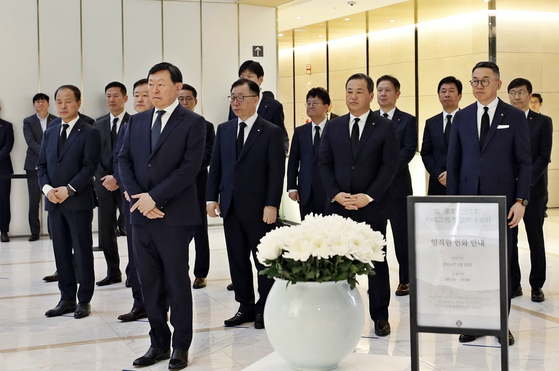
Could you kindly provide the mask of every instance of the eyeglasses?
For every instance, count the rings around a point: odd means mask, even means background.
[[[251,95],[247,96],[229,96],[227,97],[229,101],[230,102],[234,102],[235,100],[239,102],[243,102],[246,97],[257,97],[257,95]]]
[[[517,95],[521,97],[525,96],[525,95],[529,94],[528,91],[524,90],[514,91],[516,90],[512,90],[508,92],[508,95],[511,97],[515,97]]]
[[[487,87],[490,83],[490,82],[494,80],[486,79],[482,79],[484,80],[471,80],[470,83],[472,87],[476,87],[481,83],[482,88],[483,87]]]
[[[179,97],[178,100],[181,101],[190,101],[194,100],[194,98],[189,96],[185,97]]]
[[[312,107],[315,108],[322,104],[323,104],[325,103],[317,102],[307,102],[306,101],[305,106],[308,108]]]

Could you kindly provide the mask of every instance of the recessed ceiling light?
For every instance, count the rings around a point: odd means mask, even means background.
[[[484,0],[484,2],[488,3],[489,2],[491,1],[489,0]]]
[[[351,19],[349,18],[345,18],[345,21],[349,21]]]
[[[301,16],[297,16],[296,19],[301,19]]]
[[[281,33],[277,36],[281,37],[284,36],[284,35],[285,34]]]
[[[394,23],[396,21],[393,19],[391,19],[390,22]]]
[[[324,36],[320,34],[320,35],[317,36],[320,37],[320,38]]]

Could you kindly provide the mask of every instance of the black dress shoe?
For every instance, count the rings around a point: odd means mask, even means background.
[[[71,313],[75,311],[76,309],[76,302],[74,301],[60,301],[55,308],[46,311],[45,316],[47,317],[51,317],[60,316],[67,313]]]
[[[409,295],[409,283],[400,283],[395,293],[396,296],[405,296]]]
[[[234,291],[234,287],[233,283],[229,283],[231,284],[227,285],[227,290],[230,291]]]
[[[179,370],[187,367],[188,363],[188,350],[186,350],[174,349],[172,355],[171,355],[168,368],[174,370]]]
[[[77,307],[74,312],[74,318],[78,319],[88,317],[91,311],[91,307],[89,303],[79,303]]]
[[[265,329],[264,320],[263,314],[256,314],[254,322],[254,328],[257,329]]]
[[[375,334],[378,336],[386,336],[390,334],[391,330],[389,322],[386,320],[378,320],[376,321],[375,322]]]
[[[519,286],[515,289],[513,289],[512,293],[511,298],[516,298],[514,297],[522,296],[523,294],[522,288],[523,287]]]
[[[125,287],[129,287],[128,288],[132,287],[132,284],[129,277],[128,276],[125,282]]]
[[[165,349],[150,347],[146,353],[141,357],[138,358],[133,361],[133,366],[148,366],[152,365],[161,360],[169,359],[170,355],[170,349]]]
[[[545,296],[541,288],[532,288],[531,295],[531,301],[536,302],[542,302],[545,300]]]
[[[29,237],[28,241],[32,242],[35,241],[39,240],[40,238],[39,234],[33,234]]]
[[[467,335],[463,334],[459,336],[459,342],[464,343],[471,342],[475,340],[479,337],[481,336],[477,335]]]
[[[512,346],[515,342],[515,341],[514,337],[510,331],[509,329],[508,334],[508,342],[509,344],[507,345]],[[499,343],[501,343],[501,341],[500,337],[497,337]]]
[[[10,239],[7,232],[5,232],[0,233],[0,241],[3,242],[9,242],[10,240]]]
[[[106,277],[100,281],[96,282],[96,285],[99,286],[104,286],[116,283],[118,283],[122,282],[122,280],[121,276],[111,278],[107,276],[108,277]]]
[[[207,279],[202,277],[197,277],[194,282],[193,285],[193,289],[198,289],[205,288],[207,285]]]
[[[118,316],[118,320],[122,320],[120,321],[125,322],[135,321],[139,319],[146,318],[147,316],[145,309],[135,308],[134,306],[130,312],[122,315]]]
[[[50,275],[43,277],[43,280],[46,282],[57,282],[58,280],[58,275],[56,271],[53,275]]]
[[[239,326],[240,325],[247,322],[252,322],[256,319],[255,318],[254,314],[250,313],[244,313],[239,311],[232,317],[231,318],[224,321],[224,325],[227,327]]]

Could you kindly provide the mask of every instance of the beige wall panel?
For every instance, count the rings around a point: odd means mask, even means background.
[[[296,47],[295,50],[296,75],[305,74],[306,72],[306,65],[309,64],[311,65],[311,70],[313,74],[326,72],[326,42],[312,44],[301,47]]]
[[[371,65],[381,65],[414,61],[414,26],[406,26],[382,31],[378,31],[369,33],[369,56]]]
[[[543,54],[543,66],[542,70],[543,76],[543,88],[540,88],[542,92],[559,92],[559,54]],[[551,103],[556,106],[559,106],[559,100],[551,101],[547,99],[547,103]],[[559,53],[559,49],[555,52]],[[545,103],[545,97],[544,100]]]
[[[329,44],[330,71],[335,71],[359,68],[364,68],[366,65],[366,38],[364,34],[330,41]]]
[[[280,77],[278,80],[278,94],[277,99],[281,102],[292,102],[293,98],[293,78],[290,76],[286,77]],[[285,103],[283,103],[284,105],[285,107]],[[284,107],[284,111],[285,113],[285,109]]]
[[[419,140],[421,143],[424,128],[426,120],[443,111],[437,95],[426,95],[424,96],[420,96],[419,101],[419,111],[418,124]]]
[[[468,81],[471,80],[471,70],[475,64],[479,61],[487,58],[487,54],[481,55],[468,55],[453,57],[447,57],[435,59],[419,60],[419,91],[420,95],[430,95],[436,93],[438,84],[441,79],[447,76],[454,76],[462,82],[463,86],[463,94],[465,95],[471,92],[471,88]]]
[[[545,25],[546,21],[540,17],[536,16],[534,12],[498,12],[497,29],[497,49],[499,53],[504,52],[527,53],[540,53],[542,50],[542,34],[546,34],[547,31],[542,32],[542,28],[550,25]]]
[[[548,207],[559,207],[559,192],[556,191],[559,189],[559,170],[549,170],[549,185],[548,183],[549,196]]]
[[[279,63],[278,74],[279,78],[289,76],[293,76],[293,51],[292,47],[287,49],[282,49],[278,51],[278,59]]]
[[[200,6],[198,3],[165,1],[163,10],[164,20],[164,59],[169,62],[174,64],[181,70],[183,77],[183,82],[190,84],[195,88],[200,96],[195,111],[199,114],[203,114],[204,108],[212,102],[207,102],[201,99],[203,87],[201,83],[201,61],[200,24]]]
[[[553,134],[553,148],[551,157],[551,161],[549,165],[549,169],[559,170],[559,150],[556,150],[559,145],[559,131],[554,131]],[[556,184],[559,186],[559,183]]]
[[[284,110],[285,117],[284,122],[284,124],[288,133],[288,135],[290,139],[290,146],[291,144],[291,139],[293,135],[294,128],[293,121],[293,114],[294,106],[292,102],[291,101],[287,101],[284,103],[282,103]]]
[[[120,1],[108,0],[82,0],[83,14],[88,15],[83,20],[83,96],[82,109],[95,119],[109,112],[105,100],[104,88],[109,82],[114,81],[123,82],[123,66],[122,59],[123,55],[121,9]],[[129,96],[132,96],[132,84],[130,82],[127,86]]]
[[[541,90],[543,86],[543,71],[542,71],[544,55],[540,53],[521,53],[513,52],[511,53],[499,52],[497,61],[499,66],[501,77],[503,84],[501,91],[506,94],[508,85],[514,78],[521,77],[528,79],[532,84],[535,91],[537,86]]]

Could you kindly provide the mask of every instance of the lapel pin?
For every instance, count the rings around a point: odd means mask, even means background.
[[[501,112],[501,116],[504,116],[503,112],[502,114]]]

